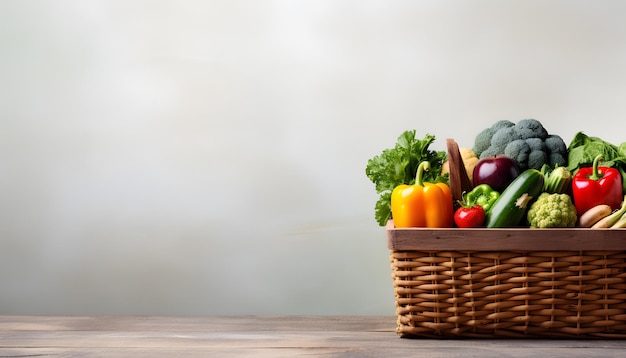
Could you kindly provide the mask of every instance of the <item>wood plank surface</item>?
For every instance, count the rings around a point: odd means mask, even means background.
[[[626,229],[587,229],[583,228],[543,229],[517,228],[494,229],[482,228],[461,229],[455,228],[395,228],[391,220],[386,227],[388,249],[398,251],[410,251],[414,250],[427,251],[453,251],[462,250],[485,251],[579,251],[583,250],[600,251],[626,251]]]
[[[67,316],[0,316],[0,357],[231,357],[294,357],[305,356],[344,357],[591,357],[626,357],[626,341],[620,340],[464,340],[409,339],[401,338],[395,334],[395,317],[317,316],[241,316],[219,317]]]

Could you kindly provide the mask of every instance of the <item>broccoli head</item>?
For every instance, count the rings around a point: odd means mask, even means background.
[[[551,194],[544,191],[531,206],[527,214],[527,219],[531,228],[551,228],[574,227],[577,220],[577,214],[576,209],[569,195],[565,194]]]
[[[537,120],[533,119],[523,119],[518,122],[514,127],[516,137],[520,139],[537,138],[544,140],[548,135],[548,133],[541,123]]]
[[[498,121],[488,128],[484,129],[476,136],[473,150],[479,158],[497,155],[505,155],[517,161],[521,169],[535,169],[540,170],[544,164],[548,164],[552,167],[557,166],[567,166],[567,149],[566,145],[560,136],[548,132],[537,119],[524,119],[516,123],[505,120]]]

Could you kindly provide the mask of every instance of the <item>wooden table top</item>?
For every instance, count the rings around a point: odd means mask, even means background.
[[[411,339],[401,338],[395,334],[395,317],[331,316],[204,316],[182,317],[143,316],[8,316],[0,316],[0,357],[249,357],[284,357],[307,356],[342,357],[517,357],[626,357],[626,340],[475,340],[469,339],[461,340]]]

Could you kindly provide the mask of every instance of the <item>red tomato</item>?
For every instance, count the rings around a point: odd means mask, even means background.
[[[479,227],[483,225],[485,221],[486,217],[485,211],[482,206],[478,205],[474,205],[470,207],[459,207],[455,212],[454,217],[454,221],[457,227],[462,228],[466,228]]]

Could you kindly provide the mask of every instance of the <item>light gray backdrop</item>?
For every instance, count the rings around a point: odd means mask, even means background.
[[[397,136],[408,128],[438,136],[433,149],[444,150],[446,137],[456,138],[461,146],[471,146],[476,133],[497,120],[535,118],[568,142],[578,130],[618,143],[626,140],[626,29],[624,1],[415,1],[307,0],[289,1],[3,0],[0,9],[0,314],[394,314],[393,293],[384,231],[372,219],[376,193],[363,172],[368,159],[394,144]]]

